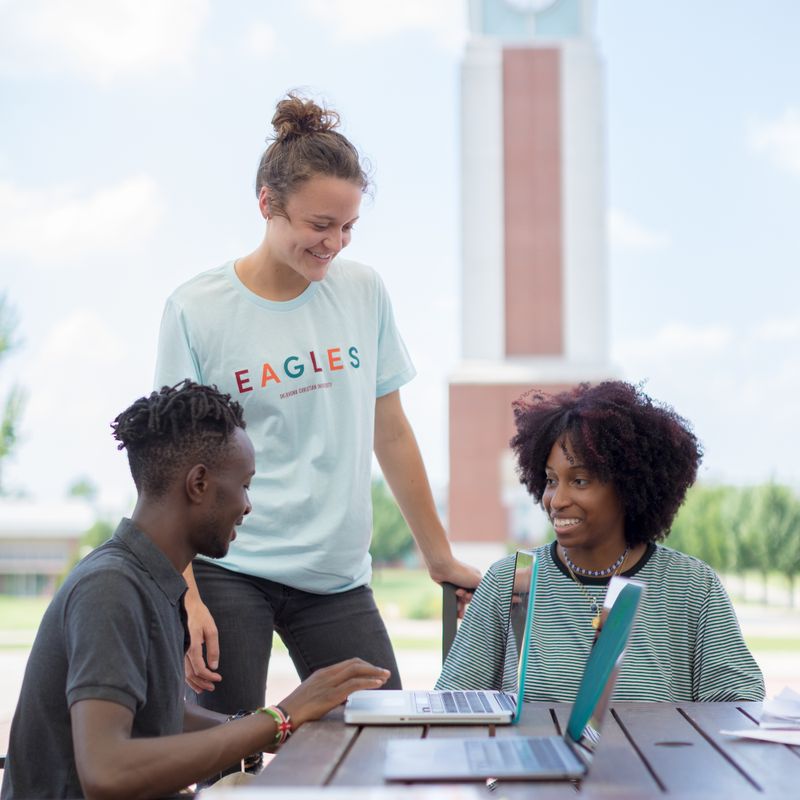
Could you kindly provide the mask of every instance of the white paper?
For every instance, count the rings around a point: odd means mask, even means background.
[[[800,694],[786,686],[774,699],[764,701],[760,723],[761,729],[772,729],[779,728],[800,730]]]
[[[721,734],[743,738],[784,744],[800,746],[800,729],[796,729],[792,730],[788,729],[780,730],[774,729],[766,730],[762,728],[750,728],[752,729],[734,730],[720,730]]]
[[[763,702],[759,727],[739,730],[720,730],[721,734],[756,740],[800,746],[800,693],[786,687],[774,698]]]
[[[604,599],[603,609],[610,610],[623,588],[629,583],[633,583],[642,586],[644,589],[644,584],[636,580],[615,575],[610,579]]]

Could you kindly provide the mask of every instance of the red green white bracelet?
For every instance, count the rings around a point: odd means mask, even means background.
[[[274,719],[276,726],[276,733],[273,745],[279,745],[286,741],[293,732],[293,727],[290,716],[278,705],[259,708],[258,712],[267,714]]]

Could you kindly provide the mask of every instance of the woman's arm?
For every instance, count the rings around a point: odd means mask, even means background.
[[[191,562],[182,574],[188,586],[184,601],[190,638],[190,646],[186,653],[184,661],[186,682],[195,692],[214,691],[214,685],[223,678],[216,672],[219,662],[219,642],[218,631],[212,615],[202,600],[193,573]],[[203,644],[206,650],[206,661],[203,657]]]
[[[376,399],[374,449],[384,475],[421,551],[431,578],[438,583],[450,582],[466,590],[474,589],[480,581],[481,575],[478,570],[454,558],[446,533],[438,516],[422,458],[413,432],[402,407],[399,390]],[[464,604],[471,596],[471,591],[458,591],[461,614]]]
[[[514,569],[514,556],[509,556],[492,565],[484,576],[464,617],[435,686],[437,690],[468,690],[507,689],[503,684],[505,635],[508,622],[508,606],[512,588]]]

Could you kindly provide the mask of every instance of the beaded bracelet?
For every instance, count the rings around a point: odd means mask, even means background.
[[[267,707],[259,708],[258,711],[262,713],[266,713],[274,719],[276,726],[276,733],[273,745],[279,745],[285,742],[293,732],[293,728],[290,716],[279,706],[273,705]]]
[[[235,713],[228,716],[226,722],[229,722],[244,718],[253,714],[257,712],[254,710],[240,710]]]

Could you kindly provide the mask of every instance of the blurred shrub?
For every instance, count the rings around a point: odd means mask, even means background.
[[[409,529],[395,500],[385,482],[381,478],[372,481],[373,531],[370,552],[375,565],[398,565],[414,553],[414,542]]]

